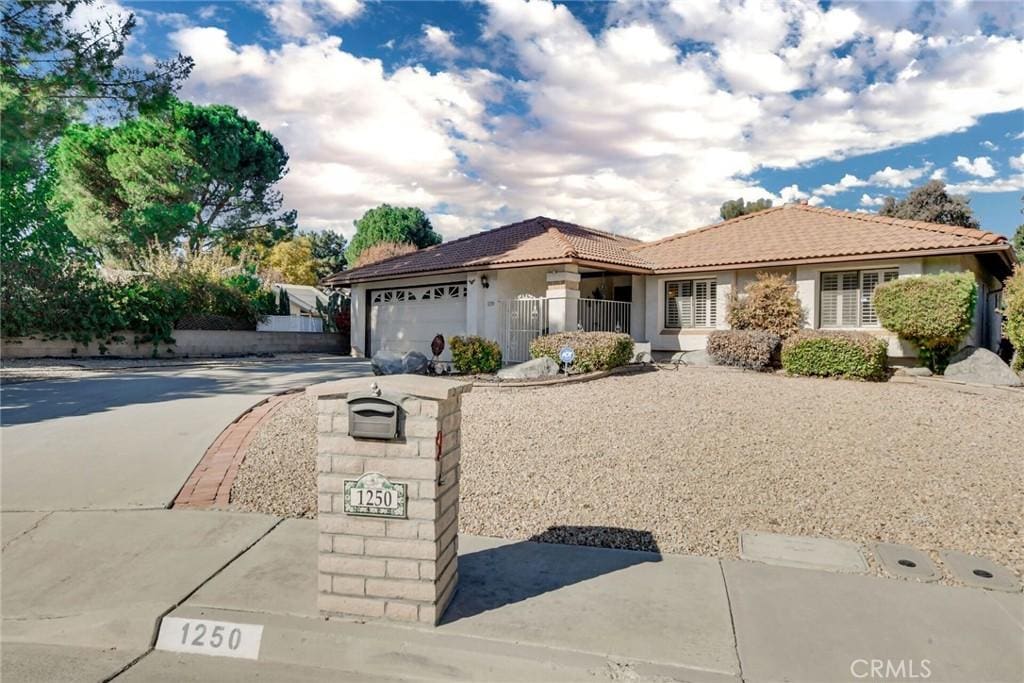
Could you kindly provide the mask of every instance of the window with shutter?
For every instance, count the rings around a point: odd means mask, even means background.
[[[665,283],[665,299],[666,303],[665,324],[667,328],[680,329],[698,327],[714,327],[717,319],[716,284],[715,280],[684,280]]]
[[[820,305],[820,327],[834,327],[845,328],[878,326],[879,322],[873,306],[873,294],[878,285],[898,278],[898,270],[872,270],[822,273],[821,278]]]

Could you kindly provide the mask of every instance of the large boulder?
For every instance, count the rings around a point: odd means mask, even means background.
[[[546,378],[556,376],[559,372],[559,364],[549,357],[544,356],[522,363],[504,368],[498,371],[497,378],[504,380],[526,380]]]
[[[402,358],[402,372],[408,374],[427,374],[427,371],[429,362],[426,356],[420,352],[410,351],[405,354]]]
[[[413,351],[404,354],[400,354],[385,350],[379,350],[371,357],[371,367],[374,375],[417,374],[426,374],[427,370],[428,360],[423,354]]]
[[[962,349],[952,356],[944,374],[946,378],[969,383],[986,384],[1000,386],[1020,386],[1024,384],[1019,376],[996,354],[986,349],[968,346]]]

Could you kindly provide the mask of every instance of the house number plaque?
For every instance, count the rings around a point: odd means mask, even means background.
[[[407,485],[403,483],[393,483],[380,473],[372,472],[363,475],[356,480],[345,480],[344,485],[344,510],[347,514],[354,515],[407,519]]]

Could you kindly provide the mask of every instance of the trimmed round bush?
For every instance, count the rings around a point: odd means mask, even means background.
[[[1013,369],[1018,372],[1024,372],[1024,267],[1018,265],[1015,269],[1014,273],[1004,284],[1002,303],[1002,312],[1005,322],[1005,333],[1015,350],[1013,362]]]
[[[629,334],[609,332],[590,332],[579,331],[558,333],[537,337],[530,344],[531,358],[548,357],[560,363],[559,352],[563,347],[571,347],[575,353],[573,368],[580,372],[588,372],[605,370],[624,365],[632,359],[633,341]]]
[[[974,275],[968,272],[901,278],[879,286],[873,296],[874,306],[882,326],[917,346],[921,362],[935,372],[943,372],[950,356],[957,349],[972,327],[977,291]]]
[[[773,358],[781,340],[778,334],[762,330],[730,330],[714,330],[708,335],[707,351],[714,361],[719,364],[762,371],[771,367]]]
[[[885,341],[865,333],[815,330],[806,330],[795,333],[783,342],[781,357],[782,366],[788,372],[795,375],[856,378],[868,380],[880,380],[886,377],[887,345]]]
[[[468,374],[480,374],[497,372],[502,367],[502,353],[499,345],[494,341],[478,336],[453,336],[449,341],[454,366],[457,372]]]

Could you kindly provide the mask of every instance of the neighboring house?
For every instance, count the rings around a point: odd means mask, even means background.
[[[381,348],[397,351],[418,350],[429,355],[430,340],[439,333],[445,336],[476,334],[499,341],[506,361],[527,360],[529,340],[541,334],[564,330],[622,330],[664,352],[704,349],[709,330],[727,328],[726,309],[733,292],[739,292],[762,271],[787,273],[795,280],[808,327],[866,331],[888,339],[891,357],[913,357],[914,350],[880,327],[870,299],[875,286],[888,280],[948,271],[972,271],[980,288],[975,323],[967,343],[995,349],[999,340],[998,292],[1016,260],[1007,238],[985,231],[806,206],[791,203],[648,243],[543,217],[508,225],[328,277],[323,285],[352,287],[352,355],[369,355]]]
[[[328,296],[316,287],[310,286],[280,283],[276,283],[270,286],[276,301],[280,301],[282,290],[287,294],[289,315],[270,315],[257,325],[257,331],[274,332],[323,332],[323,321],[317,306],[318,301],[325,310],[328,303]]]

